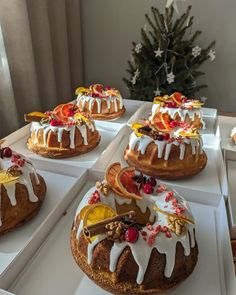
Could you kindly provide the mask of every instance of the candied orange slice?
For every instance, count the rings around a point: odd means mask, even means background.
[[[123,196],[123,195],[116,183],[116,177],[119,172],[121,169],[121,164],[118,162],[111,164],[107,169],[106,171],[105,178],[106,181],[110,186],[113,191],[119,195]]]
[[[90,86],[91,91],[97,94],[102,94],[103,92],[104,87],[103,86],[102,84],[95,84]]]
[[[127,167],[120,170],[116,177],[116,182],[120,190],[123,194],[123,196],[124,198],[140,200],[142,199],[141,196],[140,191],[137,184],[136,183],[133,179],[133,178],[135,175],[135,168],[133,167]]]
[[[74,119],[79,120],[81,119],[82,121],[89,122],[90,121],[89,118],[88,118],[82,114],[81,113],[77,113],[74,115]]]
[[[155,104],[162,104],[166,102],[168,98],[167,97],[157,96],[158,97],[154,97],[153,102]]]
[[[76,89],[75,93],[76,95],[89,93],[91,91],[87,88],[83,87],[80,87]]]
[[[182,103],[182,99],[184,98],[183,94],[179,92],[176,92],[172,94],[171,97],[174,102],[178,105],[181,105]]]
[[[145,125],[141,123],[133,123],[131,127],[132,131],[133,129],[137,137],[138,136],[139,137],[143,135],[143,134],[138,131],[140,127],[141,128],[145,126]]]
[[[154,116],[152,120],[153,122],[154,127],[159,131],[164,132],[168,132],[172,129],[169,126],[170,118],[168,114],[166,113],[157,112]]]
[[[31,116],[43,118],[45,118],[49,116],[42,112],[31,112],[26,115]]]
[[[0,184],[3,184],[12,182],[17,180],[18,178],[19,180],[19,176],[13,176],[10,174],[6,172],[8,171],[2,170],[4,171],[0,171]]]
[[[84,227],[95,224],[106,219],[111,218],[117,215],[116,211],[114,209],[107,205],[101,203],[97,203],[99,204],[96,204],[89,206],[90,208],[84,210],[86,211],[83,220],[83,225]],[[90,237],[86,235],[85,234],[85,238],[88,239],[89,242],[91,242],[96,239],[96,236]]]

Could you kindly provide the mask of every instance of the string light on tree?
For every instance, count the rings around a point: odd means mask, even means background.
[[[194,46],[196,47],[193,47],[192,51],[192,55],[196,58],[197,57],[201,54],[201,48],[198,46]]]
[[[212,61],[215,61],[213,60],[217,57],[216,56],[215,50],[210,50],[208,54],[209,59]]]

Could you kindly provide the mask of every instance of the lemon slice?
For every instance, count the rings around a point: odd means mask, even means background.
[[[144,127],[145,125],[141,123],[133,123],[131,127],[132,131],[133,129],[134,131],[136,135],[136,136],[141,137],[143,134],[138,131],[138,129]]]
[[[18,178],[19,180],[19,176],[13,176],[8,173],[6,172],[8,171],[0,171],[0,184],[3,184],[12,182],[17,180]]]
[[[197,130],[192,130],[194,131],[180,131],[179,134],[183,137],[189,137],[195,139],[199,138],[200,136],[200,135]]]
[[[89,122],[90,120],[86,117],[80,113],[76,113],[74,116],[74,119],[77,120],[81,120],[85,122]]]
[[[117,215],[115,210],[108,206],[104,204],[100,203],[92,205],[91,205],[89,209],[85,208],[83,223],[84,229],[84,234],[86,238],[90,243],[96,239],[96,236],[90,237],[88,232],[86,231],[86,227],[90,225],[92,225],[109,218],[113,217]]]
[[[49,116],[44,113],[40,112],[31,112],[27,114],[29,115],[27,116],[32,116],[44,118],[48,117]]]
[[[153,101],[154,104],[159,104],[164,105],[165,101],[166,103],[167,97],[158,96],[154,98]]]
[[[76,95],[89,93],[90,92],[88,88],[82,87],[80,87],[76,89],[75,93]]]

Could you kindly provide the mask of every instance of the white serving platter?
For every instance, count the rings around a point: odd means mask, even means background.
[[[88,153],[73,157],[61,159],[56,159],[58,160],[42,157],[28,150],[26,143],[28,138],[30,134],[30,124],[27,125],[18,130],[5,138],[3,139],[6,140],[5,145],[11,146],[11,148],[33,160],[39,160],[45,162],[51,162],[52,164],[56,162],[61,164],[77,166],[82,167],[89,168],[93,165],[100,155],[104,150],[110,143],[122,126],[121,124],[110,125],[106,122],[99,121],[97,128],[101,136],[101,140],[98,146],[93,150]]]
[[[236,161],[227,161],[227,168],[228,180],[229,190],[229,194],[227,202],[228,215],[229,223],[230,228],[231,238],[236,239],[236,183]]]
[[[218,205],[222,194],[226,196],[228,192],[225,168],[220,148],[219,139],[215,136],[209,135],[203,138],[206,142],[204,148],[208,158],[207,164],[204,170],[197,175],[191,178],[181,180],[171,181],[162,181],[164,182],[178,188],[185,187],[194,191],[198,191],[197,197],[193,192],[191,201],[195,201],[200,202],[204,204],[209,204],[214,206]],[[120,162],[122,165],[124,167],[128,165],[124,159],[123,155],[124,151],[128,144],[129,138],[132,131],[128,126],[124,126],[120,131],[115,138],[108,147],[99,158],[92,168],[98,171],[105,171],[108,166],[115,162]],[[207,199],[199,192],[207,192],[212,195]]]
[[[216,109],[208,108],[202,108],[203,114],[203,118],[206,124],[206,129],[200,130],[200,133],[203,134],[215,134],[217,126],[217,111]],[[150,115],[151,114],[152,102],[143,102],[143,104],[134,114],[129,120],[126,124],[130,126],[134,123],[138,121],[148,119],[148,118]]]
[[[232,140],[230,136],[231,132],[231,131],[235,126],[236,128],[236,117],[220,116],[218,118],[219,128],[219,132],[221,140],[221,145],[224,152],[225,159],[228,160],[236,160],[236,145]]]
[[[18,274],[27,262],[35,252],[58,220],[72,201],[75,196],[81,181],[86,172],[86,170],[82,168],[66,166],[46,164],[40,166],[40,163],[34,162],[38,172],[45,180],[47,187],[46,195],[41,209],[35,217],[24,225],[5,235],[0,238],[0,287],[6,289],[12,281]],[[67,169],[69,170],[67,174]]]
[[[39,295],[43,294],[72,295],[79,295],[83,294],[92,295],[101,295],[110,294],[97,286],[85,276],[76,264],[73,259],[70,248],[70,232],[76,209],[84,195],[97,179],[103,179],[103,173],[99,173],[95,171],[91,171],[76,199],[58,223],[42,246],[27,265],[8,290],[18,295]],[[235,285],[233,269],[233,262],[230,247],[230,241],[227,228],[225,206],[222,198],[218,208],[196,203],[190,203],[191,208],[196,220],[196,238],[198,242],[199,250],[199,258],[197,266],[191,276],[176,289],[168,294],[177,295],[188,294],[197,295],[201,294],[214,295],[231,295],[235,294]],[[192,192],[185,188],[182,194],[185,198]],[[208,193],[205,192],[203,197],[208,198]],[[224,276],[226,272],[227,278]]]

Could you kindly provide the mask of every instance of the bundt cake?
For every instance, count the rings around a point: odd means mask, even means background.
[[[124,153],[124,157],[129,165],[146,174],[157,177],[161,179],[169,179],[167,180],[185,178],[197,174],[204,168],[207,162],[207,157],[202,148],[202,141],[199,133],[197,129],[188,125],[187,123],[174,120],[166,113],[158,113],[153,117],[151,122],[145,122],[146,125],[139,123],[135,123],[131,126],[134,130],[129,139],[129,143]]]
[[[231,138],[236,145],[236,127],[234,127],[231,131]]]
[[[170,115],[171,119],[175,120],[179,122],[185,122],[191,126],[191,125],[199,129],[205,129],[205,123],[203,119],[203,114],[201,110],[203,103],[196,99],[190,99],[186,98],[181,92],[176,92],[171,95],[159,96],[155,97],[153,101],[152,112],[150,119],[152,119],[156,114],[161,113],[165,114],[166,113]]]
[[[93,84],[89,88],[81,87],[77,88],[76,92],[77,98],[77,104],[80,110],[91,115],[94,119],[101,120],[111,120],[116,119],[120,117],[124,114],[125,110],[122,97],[119,91],[113,88],[109,87],[105,87],[100,84]]]
[[[27,142],[28,149],[42,156],[52,158],[62,158],[74,156],[89,152],[99,144],[100,140],[100,136],[92,119],[86,114],[79,111],[78,107],[75,104],[70,103],[57,106],[53,111],[44,113],[34,112],[25,115],[25,121],[32,121],[31,134]]]
[[[37,174],[35,169],[30,161],[23,156],[13,151],[8,147],[0,148],[0,236],[23,224],[32,218],[40,209],[46,193],[46,186],[43,178]]]
[[[198,257],[198,249],[195,237],[195,223],[188,204],[179,194],[160,183],[155,178],[145,176],[137,171],[132,167],[122,169],[120,163],[114,163],[107,170],[105,180],[97,183],[86,193],[77,210],[71,232],[71,247],[73,256],[78,265],[92,281],[113,294],[161,294],[172,289],[187,278],[194,270]]]

